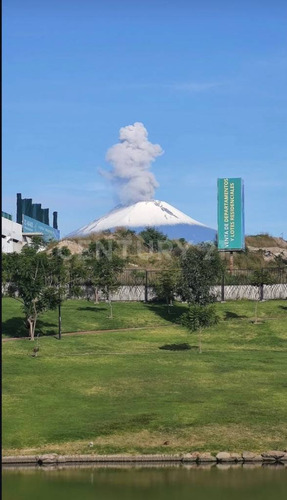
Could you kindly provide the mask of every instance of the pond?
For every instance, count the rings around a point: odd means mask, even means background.
[[[266,467],[242,466],[216,466],[208,467],[184,466],[180,465],[176,466],[118,466],[113,465],[105,467],[88,466],[72,467],[4,468],[2,472],[2,491],[4,500],[110,500],[172,500],[176,499],[185,500],[243,500],[269,500],[273,498],[280,500],[286,499],[287,475],[287,468],[279,465]]]

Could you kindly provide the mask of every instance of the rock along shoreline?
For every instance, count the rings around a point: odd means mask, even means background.
[[[200,465],[209,464],[256,464],[260,465],[275,464],[283,464],[287,465],[287,450],[281,451],[272,450],[260,454],[247,451],[240,453],[235,453],[223,451],[214,455],[208,452],[202,453],[198,452],[194,452],[182,454],[154,454],[132,455],[119,454],[115,455],[98,455],[94,454],[86,455],[65,455],[53,454],[7,456],[2,457],[2,465],[28,465],[43,466],[48,465],[81,464],[132,464],[175,463]]]

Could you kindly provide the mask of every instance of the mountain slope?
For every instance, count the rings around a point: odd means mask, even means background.
[[[151,201],[141,201],[129,206],[123,206],[117,207],[106,215],[71,233],[68,237],[85,236],[97,232],[108,230],[112,231],[119,227],[124,227],[136,231],[137,234],[146,227],[154,227],[164,233],[171,239],[180,238],[184,238],[188,241],[196,243],[203,241],[213,241],[217,232],[213,229],[208,227],[187,215],[164,201],[153,200]]]

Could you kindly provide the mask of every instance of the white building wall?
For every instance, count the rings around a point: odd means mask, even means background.
[[[2,228],[2,253],[22,252],[21,251],[23,245],[22,230],[22,225],[8,219],[2,216],[2,224],[1,222]]]

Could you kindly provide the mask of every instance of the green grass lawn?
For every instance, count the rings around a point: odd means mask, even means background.
[[[175,321],[186,308],[184,304],[177,304],[168,311],[167,306],[163,305],[144,304],[139,302],[124,303],[118,302],[113,304],[113,319],[110,319],[110,308],[108,304],[104,302],[98,304],[85,300],[69,300],[63,303],[61,310],[63,332],[92,331],[105,329],[134,328],[158,325],[169,325],[171,321]],[[2,333],[3,337],[23,337],[28,336],[28,331],[25,327],[24,317],[22,311],[22,306],[20,302],[10,298],[2,298],[2,305],[3,310],[2,319]],[[39,317],[36,330],[36,334],[40,332],[41,335],[54,335],[58,333],[58,310],[46,312]]]
[[[66,336],[60,341],[52,335],[41,335],[38,342],[40,348],[38,357],[31,356],[35,344],[25,339],[2,343],[3,362],[2,437],[3,454],[46,452],[71,453],[169,453],[193,451],[251,450],[286,449],[287,400],[286,396],[287,334],[287,301],[271,301],[258,304],[259,323],[253,323],[255,303],[244,301],[230,302],[216,306],[221,319],[220,323],[204,332],[202,338],[202,354],[195,348],[185,351],[171,351],[158,349],[165,344],[186,343],[197,347],[197,333],[191,334],[177,322],[186,305],[176,305],[170,315],[165,306],[136,303],[118,303],[114,305],[114,320],[108,319],[109,312],[106,304],[95,305],[84,301],[68,301],[63,306],[63,332],[138,327],[144,328],[133,331],[104,332],[86,335]],[[19,302],[4,298],[3,307],[4,334],[8,337],[22,334],[17,328],[23,319]],[[41,318],[41,330],[44,334],[57,333],[57,312],[49,312]]]

